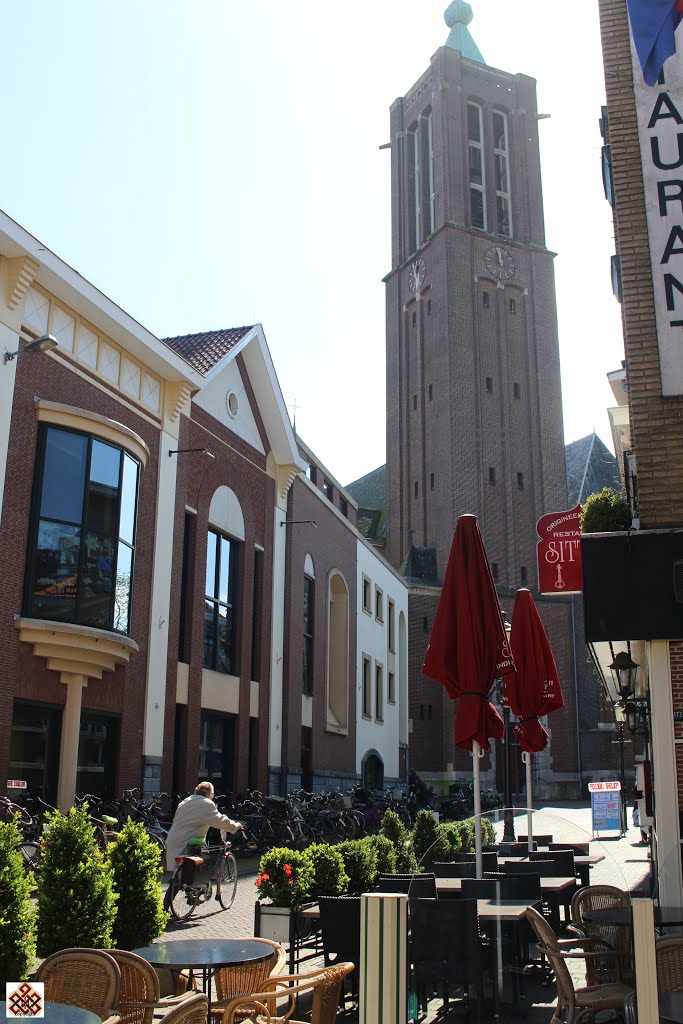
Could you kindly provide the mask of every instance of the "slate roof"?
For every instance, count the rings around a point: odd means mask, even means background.
[[[611,487],[617,492],[621,491],[621,483],[616,458],[595,433],[568,444],[565,449],[568,495],[568,507],[572,508],[577,504],[582,502],[591,494],[602,491],[604,487]]]
[[[166,338],[162,340],[203,376],[207,376],[212,369],[246,334],[252,330],[252,326],[239,327]]]
[[[351,495],[358,505],[357,518],[357,528],[368,540],[378,540],[386,536],[386,465],[382,465],[344,488]]]

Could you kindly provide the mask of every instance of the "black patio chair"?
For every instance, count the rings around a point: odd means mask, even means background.
[[[419,1004],[426,1012],[429,996],[436,989],[440,989],[445,1006],[449,1003],[451,991],[454,987],[462,988],[467,1009],[474,1006],[477,1020],[481,1019],[484,997],[482,978],[486,972],[491,976],[490,959],[491,948],[480,932],[476,899],[468,899],[441,901],[417,899],[410,904],[410,954],[416,991]]]
[[[352,993],[358,991],[358,970],[360,958],[360,933],[361,927],[360,896],[343,896],[339,897],[318,897],[324,960],[326,967],[337,963],[352,962],[356,968],[348,977]],[[343,981],[339,1000],[343,1005],[345,985]]]
[[[394,874],[380,875],[376,891],[388,893],[405,893],[412,900],[422,898],[437,899],[436,875],[432,873],[422,873],[420,874]]]
[[[512,876],[502,875],[498,877],[485,877],[481,879],[471,878],[463,878],[461,890],[462,898],[500,900],[519,900],[523,902],[521,895],[522,887],[520,878]]]

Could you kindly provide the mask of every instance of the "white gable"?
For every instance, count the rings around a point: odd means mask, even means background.
[[[258,430],[241,374],[236,362],[233,358],[193,397],[192,401],[261,453],[266,455]]]

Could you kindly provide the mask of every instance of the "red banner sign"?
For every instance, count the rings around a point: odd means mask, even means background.
[[[537,554],[539,589],[542,594],[569,594],[582,592],[582,576],[580,538],[580,524],[581,506],[577,505],[574,509],[561,512],[544,514],[539,520],[536,527],[540,540],[537,545]]]

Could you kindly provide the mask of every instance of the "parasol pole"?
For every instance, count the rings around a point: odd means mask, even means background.
[[[473,793],[475,824],[475,842],[476,878],[483,879],[483,866],[481,820],[481,800],[480,777],[480,761],[482,754],[480,745],[477,740],[473,740],[472,745],[473,767]]]
[[[532,824],[533,812],[532,785],[532,758],[530,752],[524,751],[522,756],[526,766],[526,787],[527,809],[527,833],[528,849],[529,853],[533,852],[533,828]]]

